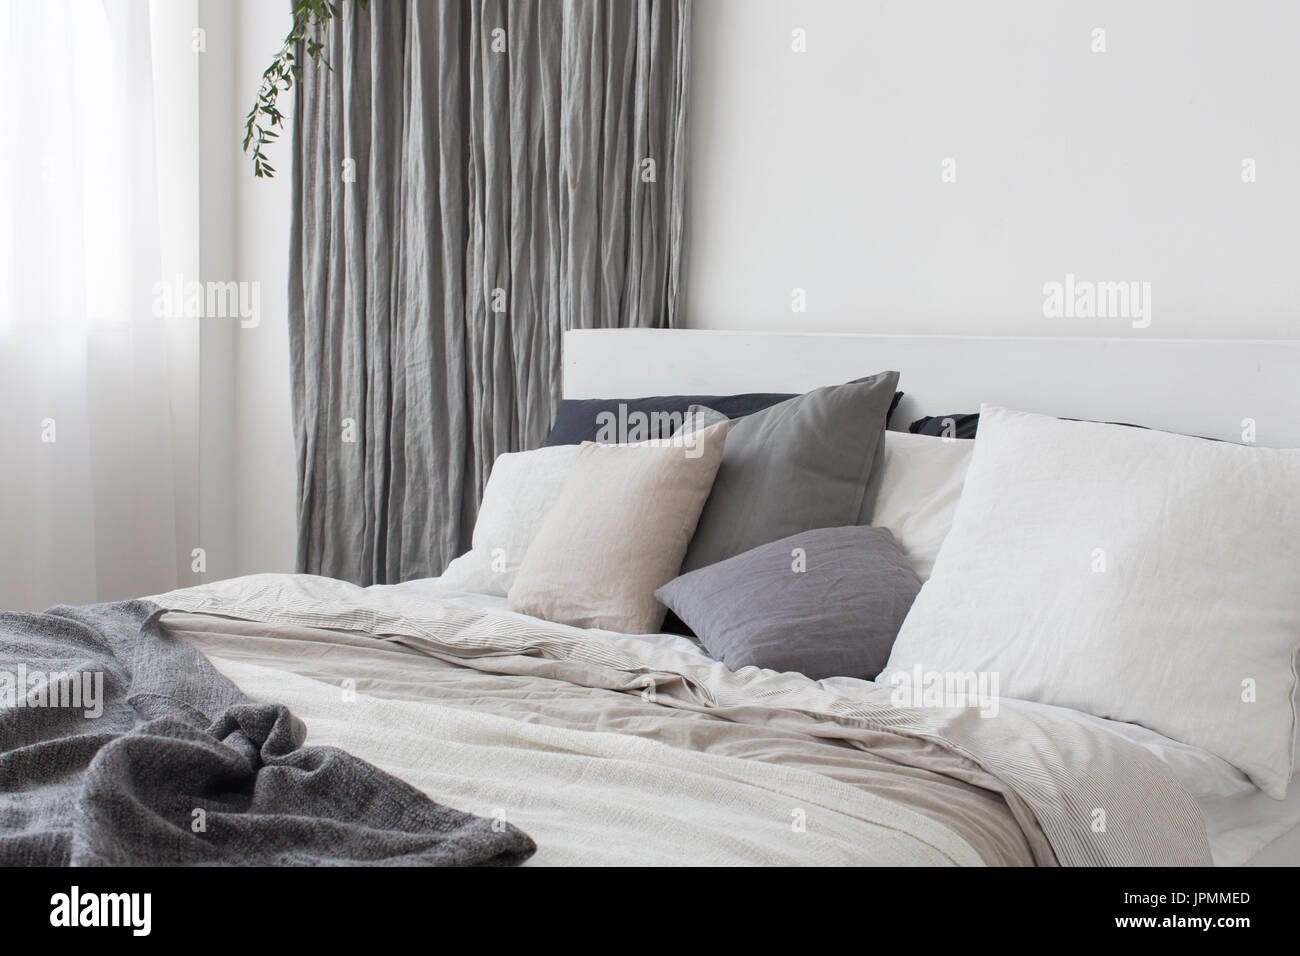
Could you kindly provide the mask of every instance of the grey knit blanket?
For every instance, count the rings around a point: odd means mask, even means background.
[[[159,630],[160,608],[144,600],[82,607],[54,607],[43,613],[0,613],[0,865],[507,865],[522,862],[536,850],[533,840],[513,826],[438,805],[413,787],[336,748],[302,746],[306,729],[284,706],[252,702],[190,645]]]

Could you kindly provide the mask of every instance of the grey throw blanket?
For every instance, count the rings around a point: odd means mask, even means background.
[[[165,635],[156,624],[161,609],[145,600],[83,607],[55,607],[41,614],[0,613],[0,865],[284,864],[297,865],[498,865],[519,863],[535,851],[534,841],[513,826],[437,805],[411,786],[336,748],[302,746],[306,729],[284,706],[253,703],[187,643]]]

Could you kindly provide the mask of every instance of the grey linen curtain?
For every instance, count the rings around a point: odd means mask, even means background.
[[[587,327],[673,327],[679,315],[689,0],[371,0],[366,11],[348,2],[324,39],[330,68],[305,66],[297,91],[289,300],[290,343],[299,489],[298,569],[369,585],[432,575],[468,546],[481,492],[496,455],[541,444],[558,402],[562,330]]]

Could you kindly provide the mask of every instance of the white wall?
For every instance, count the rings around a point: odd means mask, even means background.
[[[1294,121],[1300,89],[1299,4],[1285,0],[1060,3],[1041,0],[698,0],[694,7],[687,199],[687,317],[694,328],[927,333],[1295,338],[1300,336],[1300,125]],[[1043,316],[1043,285],[1071,273],[1083,279],[1152,282],[1151,326],[1139,333],[1124,319],[1049,319]],[[941,183],[941,161],[956,159],[957,182]],[[1241,162],[1256,159],[1258,182],[1242,183]],[[807,312],[791,311],[793,288],[806,289]],[[1095,27],[1106,30],[1106,53],[1089,50]],[[792,52],[792,30],[805,29],[807,53]]]
[[[226,318],[205,319],[199,322],[197,528],[191,540],[206,552],[207,573],[191,574],[188,544],[183,551],[182,585],[264,571],[294,571],[296,548],[296,499],[295,454],[291,423],[287,326],[287,285],[291,175],[289,131],[271,150],[277,173],[275,179],[256,179],[241,146],[244,116],[255,99],[262,72],[271,61],[291,25],[288,5],[257,0],[189,0],[175,6],[186,37],[196,19],[206,32],[206,51],[197,58],[198,135],[195,147],[199,207],[191,213],[200,237],[199,276],[203,281],[256,283],[260,307],[256,326]],[[281,97],[281,108],[293,104],[291,95]]]
[[[287,289],[292,162],[290,117],[281,139],[272,146],[271,160],[277,171],[273,179],[254,179],[247,157],[238,152],[234,168],[235,271],[241,280],[259,282],[261,299],[260,324],[237,331],[234,390],[235,476],[237,572],[294,571],[296,552],[296,456],[292,429],[287,314]],[[239,124],[254,100],[262,71],[271,62],[291,24],[287,5],[263,0],[239,0],[233,5],[235,30],[234,87],[235,128],[228,134],[237,151]],[[291,103],[293,97],[281,97],[282,107]]]
[[[162,260],[161,278],[224,282],[235,278],[235,218],[231,198],[235,185],[236,144],[230,130],[234,60],[232,8],[223,0],[153,0],[155,103],[160,112],[156,145],[161,202]],[[177,318],[168,319],[168,360],[171,400],[178,581],[181,586],[238,574],[236,540],[235,451],[235,385],[237,324],[222,318]],[[195,573],[191,551],[203,548],[206,571]],[[196,52],[194,30],[202,28],[204,46]]]
[[[279,174],[275,180],[256,180],[240,145],[243,117],[254,100],[260,77],[290,26],[288,7],[254,0],[186,0],[168,9],[187,37],[195,22],[205,30],[206,50],[190,59],[197,64],[197,133],[192,162],[197,166],[197,208],[188,212],[198,231],[198,278],[206,282],[256,282],[260,299],[258,325],[247,327],[232,318],[210,317],[197,322],[197,360],[179,367],[197,375],[197,488],[178,475],[178,534],[190,534],[182,550],[182,585],[265,570],[293,571],[295,551],[295,493],[293,440],[290,422],[286,308],[290,183],[289,142],[276,146]],[[190,568],[190,547],[203,547],[207,572],[195,575]],[[197,514],[189,525],[181,525],[182,502],[196,499]],[[194,265],[173,270],[194,278]],[[174,414],[193,416],[194,412],[173,408]]]
[[[688,196],[687,309],[692,328],[1043,335],[1139,334],[1163,337],[1300,337],[1300,185],[1300,126],[1294,120],[1300,62],[1287,45],[1300,31],[1300,3],[1149,0],[1143,4],[938,0],[697,0],[694,13]],[[231,187],[236,278],[261,282],[261,323],[235,334],[233,447],[236,573],[294,569],[296,471],[290,413],[286,300],[291,162],[287,137],[275,146],[276,179],[255,180],[242,153],[234,155]],[[1152,325],[1138,334],[1124,320],[1045,320],[1042,285],[1068,273],[1097,280],[1151,281]],[[221,132],[236,150],[237,126],[290,22],[280,4],[235,0],[233,98]],[[1241,183],[1241,159],[1257,160],[1258,182]],[[791,288],[807,290],[808,312],[791,312]],[[1107,53],[1090,53],[1091,30],[1106,29]],[[940,162],[957,159],[957,182],[940,182]],[[807,30],[807,53],[791,52],[791,30]]]

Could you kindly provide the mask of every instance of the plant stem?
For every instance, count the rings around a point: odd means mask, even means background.
[[[292,26],[272,62],[263,73],[256,100],[246,117],[242,149],[251,155],[254,175],[259,178],[273,178],[275,170],[268,160],[266,150],[268,144],[278,139],[284,124],[284,116],[277,106],[279,93],[292,90],[295,80],[301,81],[300,64],[297,52],[300,42],[307,59],[332,69],[324,54],[324,38],[330,21],[341,17],[340,3],[355,2],[364,10],[369,5],[367,0],[295,0],[292,12]],[[314,36],[307,35],[314,28]]]

